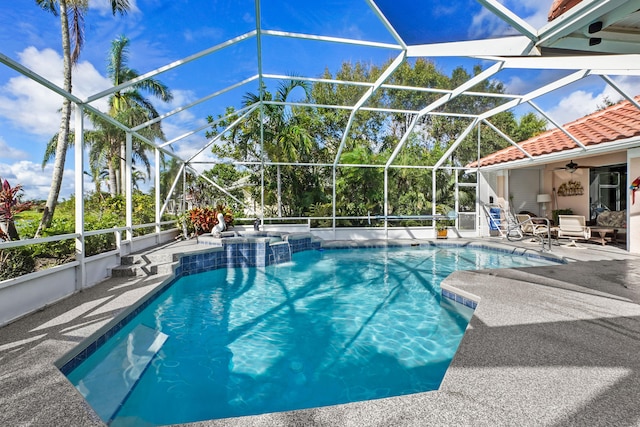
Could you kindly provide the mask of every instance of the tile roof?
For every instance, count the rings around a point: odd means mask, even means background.
[[[640,136],[640,110],[630,102],[626,100],[602,110],[601,110],[564,125],[565,129],[587,147]],[[555,128],[517,144],[534,157],[564,151],[578,147],[575,142],[571,139],[560,129]],[[510,146],[480,159],[480,166],[488,166],[527,158],[516,146]],[[467,167],[477,167],[477,162],[473,162]],[[640,95],[635,97],[636,101],[640,102]]]
[[[583,0],[555,0],[552,5],[549,11],[548,16],[548,21],[552,21],[582,1]]]

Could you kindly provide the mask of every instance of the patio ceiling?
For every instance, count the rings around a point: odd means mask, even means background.
[[[593,0],[573,1],[570,8],[556,1],[561,13],[538,29],[497,0],[477,0],[477,5],[484,14],[498,20],[506,28],[501,37],[477,37],[451,29],[446,19],[425,21],[423,14],[428,6],[418,5],[412,0],[364,0],[376,20],[375,24],[385,26],[389,41],[383,42],[339,37],[332,34],[311,34],[292,30],[264,27],[261,17],[261,6],[267,0],[255,0],[255,28],[236,37],[216,44],[145,73],[135,80],[99,92],[82,99],[70,93],[1,52],[0,62],[102,117],[169,155],[177,157],[172,149],[184,139],[203,132],[209,125],[196,127],[180,136],[162,144],[144,138],[138,131],[154,122],[188,111],[195,111],[197,107],[239,89],[260,88],[262,84],[287,79],[291,76],[269,72],[264,64],[278,61],[263,47],[268,40],[290,40],[307,43],[312,56],[317,42],[327,46],[345,46],[388,51],[395,59],[376,82],[351,82],[331,80],[332,83],[363,86],[367,88],[363,96],[352,105],[322,106],[351,110],[351,115],[334,162],[336,167],[348,136],[352,120],[360,109],[373,109],[367,102],[375,91],[385,86],[385,82],[401,63],[416,57],[435,58],[471,58],[485,65],[484,71],[451,91],[442,91],[438,100],[416,111],[406,111],[414,119],[386,165],[391,165],[421,118],[431,114],[446,114],[446,103],[459,96],[482,96],[470,90],[481,81],[496,78],[506,71],[533,70],[554,70],[560,77],[542,84],[527,93],[502,95],[506,101],[500,106],[471,117],[473,121],[465,135],[477,124],[490,124],[493,115],[525,105],[535,110],[558,128],[563,127],[535,103],[536,99],[586,78],[599,77],[639,109],[634,93],[626,93],[610,76],[640,76],[640,0]],[[212,78],[210,87],[203,86],[199,98],[162,115],[158,120],[130,129],[112,119],[96,107],[98,101],[143,79],[171,72],[179,73],[181,68],[191,66],[209,67],[207,57],[221,52],[232,53],[235,48],[247,42],[255,43],[255,70],[241,79],[222,83]],[[202,147],[194,154],[179,159],[188,164],[198,164],[200,154],[218,139],[206,140],[203,135]],[[563,129],[564,133],[582,150],[589,151],[589,141],[581,140],[582,136],[572,134],[570,129]],[[325,65],[313,75],[295,75],[300,79],[316,82]],[[436,166],[440,167],[463,138],[459,138]],[[431,88],[415,87],[393,87],[399,90],[436,91]],[[260,105],[255,105],[238,112],[242,118]],[[379,111],[392,111],[380,106]],[[239,62],[247,58],[236,58]]]

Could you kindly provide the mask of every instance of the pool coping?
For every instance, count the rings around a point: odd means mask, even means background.
[[[348,427],[395,425],[405,427],[420,425],[471,425],[484,426],[537,425],[541,426],[640,425],[640,410],[636,403],[640,364],[635,356],[639,350],[640,315],[635,312],[640,306],[640,258],[614,248],[589,246],[581,250],[558,248],[553,251],[571,262],[558,267],[540,267],[456,273],[445,279],[445,283],[483,298],[439,390],[426,393],[282,413],[191,423],[190,427],[236,427],[305,425],[314,426],[337,425]],[[52,363],[77,344],[76,334],[67,333],[91,322],[92,314],[71,314],[80,306],[113,301],[121,287],[144,293],[166,277],[143,278],[111,279],[13,323],[0,328],[0,364],[3,374],[0,395],[4,404],[0,416],[1,425],[67,425],[104,426],[75,389]],[[564,315],[568,308],[579,311],[573,316],[585,316],[585,321]],[[542,333],[532,334],[527,325],[539,325]],[[571,298],[558,298],[569,291]],[[568,328],[574,335],[566,335]]]

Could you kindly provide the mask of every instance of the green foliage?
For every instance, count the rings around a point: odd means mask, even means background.
[[[451,219],[447,219],[445,220],[438,220],[434,221],[435,223],[435,228],[438,230],[444,230],[451,226],[455,226],[455,220]],[[443,215],[447,216],[452,210],[452,208],[445,204],[440,204],[436,206],[436,213],[439,215]]]
[[[35,264],[34,259],[31,255],[30,251],[24,248],[8,248],[6,249],[0,250],[0,281],[16,277],[30,273],[34,270]]]
[[[88,231],[95,230],[107,230],[112,228],[125,226],[125,208],[126,202],[123,196],[112,197],[101,193],[92,193],[85,201],[85,216],[84,229]],[[26,246],[21,249],[28,257],[39,265],[55,265],[65,263],[75,258],[75,239],[67,239],[66,240]],[[50,226],[40,232],[42,237],[75,233],[75,196],[60,203]],[[134,224],[144,224],[153,223],[155,219],[154,198],[150,195],[135,191],[132,196],[133,206],[132,216]],[[91,236],[86,236],[85,241],[85,255],[90,256],[115,249],[116,236],[114,232]],[[21,234],[26,237],[30,238],[34,236],[38,226],[38,221],[29,215],[21,215],[26,219],[19,219],[17,224]],[[33,271],[33,267],[26,272],[28,266],[23,269],[5,267],[9,274],[15,274],[12,277]],[[134,229],[134,237],[154,230],[150,229]],[[28,264],[24,261],[13,263],[19,266]],[[170,218],[164,217],[163,221]]]
[[[344,167],[339,169],[339,173],[336,182],[337,203],[340,208],[340,216],[366,216],[370,214],[379,214],[383,212],[384,198],[384,189],[383,168],[359,167]],[[352,151],[344,152],[341,157],[341,163],[350,164],[382,164],[381,156],[373,153],[364,147],[357,147]],[[364,222],[352,222],[353,225],[364,225]]]
[[[23,249],[29,250],[34,258],[38,258],[57,259],[63,262],[73,257],[75,253],[75,243],[73,239],[31,245]],[[51,226],[41,231],[41,237],[46,237],[58,235],[74,233],[73,219],[66,217],[57,216],[60,212],[56,211],[56,215],[52,221]],[[38,222],[29,222],[22,227],[22,231],[25,236],[34,236],[38,226]]]
[[[513,131],[512,136],[515,142],[520,142],[529,139],[545,131],[548,123],[545,118],[540,118],[533,113],[528,113],[520,117],[517,128]]]
[[[353,115],[346,109],[288,107],[264,105],[262,120],[258,109],[235,128],[221,136],[221,143],[213,148],[213,154],[221,158],[259,163],[261,159],[274,162],[332,163],[341,148],[339,163],[384,165],[413,122],[416,113],[383,113],[366,109],[359,110]],[[474,94],[454,97],[433,112],[449,112],[452,116],[426,115],[418,121],[393,163],[397,165],[422,166],[434,165],[473,122],[471,117],[499,107],[509,98]],[[368,99],[364,106],[419,111],[444,96],[442,90],[452,90],[484,71],[480,65],[470,71],[458,66],[449,76],[426,59],[412,59],[402,63]],[[302,216],[317,212],[334,212],[331,205],[333,178],[332,167],[268,165],[264,169],[264,188],[265,216],[277,212],[279,199],[283,216]],[[344,62],[334,74],[326,69],[321,77],[326,81],[315,82],[310,88],[294,79],[282,83],[273,93],[264,88],[263,99],[267,101],[298,101],[290,98],[290,89],[304,87],[305,101],[325,105],[354,105],[366,94],[368,87],[331,83],[325,80],[359,81],[374,82],[390,64],[390,60],[381,66],[359,62]],[[336,214],[340,216],[358,216],[383,213],[384,194],[383,168],[341,167],[336,172]],[[399,215],[431,213],[432,179],[431,170],[389,168],[389,213]],[[479,133],[475,130],[467,135],[443,166],[462,167],[478,158],[478,138],[480,138],[480,156],[506,147],[510,143],[488,125],[481,125]],[[491,124],[517,142],[545,131],[546,121],[531,113],[523,115],[518,121],[512,112],[502,112],[489,117]],[[454,174],[449,170],[436,176],[436,201],[453,205]],[[253,201],[261,201],[261,165],[246,166],[251,174],[250,194]],[[227,108],[229,116],[214,123],[213,117],[208,118],[213,127],[207,137],[218,135],[239,117],[233,108]],[[489,94],[504,94],[504,83],[491,79],[478,83],[471,91]],[[246,94],[243,106],[254,105],[260,101],[258,94]],[[402,90],[398,86],[411,86],[435,90],[430,91]],[[264,154],[260,151],[262,134],[264,138]],[[356,225],[351,221],[341,221],[341,225]],[[469,198],[472,194],[466,191],[461,197]]]

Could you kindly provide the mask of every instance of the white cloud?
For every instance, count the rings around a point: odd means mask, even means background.
[[[193,102],[197,99],[193,91],[189,90],[172,89],[171,91],[173,98],[170,102],[166,103],[159,101],[157,103],[157,107],[158,111],[166,112],[171,111],[175,109],[183,107]],[[185,110],[172,117],[181,117],[182,120],[190,120],[194,117],[190,110]]]
[[[29,154],[19,149],[10,146],[6,143],[2,137],[0,137],[0,152],[3,158],[16,160],[28,158]]]
[[[565,124],[591,113],[597,109],[598,99],[598,95],[588,92],[582,90],[578,90],[561,99],[555,107],[547,112],[551,117],[560,124]]]
[[[577,90],[562,98],[555,107],[549,110],[548,112],[552,118],[561,124],[565,124],[592,113],[597,110],[599,106],[603,105],[605,98],[612,102],[618,102],[623,98],[613,87],[606,85],[599,91]],[[620,76],[612,79],[617,86],[630,96],[634,96],[638,95],[638,88],[640,84],[640,78],[629,76]]]
[[[482,37],[501,37],[501,36],[518,34],[517,31],[504,21],[487,9],[482,8],[480,12],[473,17],[471,25],[469,29],[469,36],[475,39]],[[510,10],[534,28],[538,29],[547,24],[547,18],[548,12],[553,0],[509,0],[501,2]]]
[[[19,76],[10,79],[0,90],[0,115],[6,119],[19,129],[35,135],[53,136],[59,130],[60,112],[62,98],[43,86],[23,76]],[[52,49],[39,50],[34,47],[28,47],[19,54],[19,59],[21,63],[33,71],[57,85],[62,86],[62,57]],[[98,92],[110,86],[109,80],[101,75],[92,64],[85,61],[76,65],[73,72],[73,93],[79,97],[85,97],[90,94]],[[106,100],[101,103],[95,103],[96,107],[103,109],[106,105]]]
[[[537,29],[541,28],[548,23],[548,14],[553,0],[508,0],[505,5],[515,12],[523,19],[535,28]]]
[[[176,155],[183,159],[189,159],[201,150],[205,144],[205,139],[195,136],[185,139],[187,140],[175,144],[174,151]],[[197,162],[208,162],[209,164],[197,164],[191,165],[197,170],[201,172],[212,167],[215,162],[220,161],[211,152],[211,148],[207,146],[201,153],[196,156],[193,160]]]
[[[46,200],[50,189],[53,166],[49,165],[43,170],[40,165],[29,161],[24,160],[10,164],[0,163],[0,175],[3,179],[7,179],[12,186],[20,184],[23,189],[24,198],[28,200],[36,199],[37,200],[42,199]],[[74,171],[70,169],[66,169],[64,173],[60,195],[60,199],[67,198],[74,193]]]

